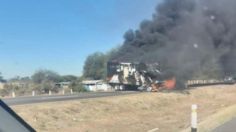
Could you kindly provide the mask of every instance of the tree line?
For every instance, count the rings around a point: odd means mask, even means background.
[[[106,80],[107,72],[107,62],[111,59],[112,55],[116,53],[119,49],[119,47],[116,47],[107,52],[108,53],[96,52],[89,55],[88,55],[84,63],[83,69],[83,73],[81,76],[69,75],[63,75],[63,76],[52,70],[43,69],[41,70],[36,71],[32,76],[28,77],[20,77],[18,76],[8,80],[8,81],[3,77],[1,73],[0,74],[0,82],[9,82],[4,85],[4,88],[0,90],[0,96],[4,96],[8,95],[13,91],[17,92],[17,94],[21,94],[23,95],[27,93],[29,94],[30,92],[35,91],[39,93],[48,93],[48,91],[57,92],[61,92],[58,90],[60,90],[55,84],[63,82],[69,82],[69,89],[73,89],[73,91],[83,92],[88,91],[83,87],[82,82],[84,80]]]
[[[0,91],[0,95],[2,96],[6,96],[10,95],[12,91],[16,92],[18,95],[22,95],[29,94],[33,91],[35,91],[40,94],[48,93],[50,91],[57,93],[60,92],[61,88],[56,85],[57,83],[68,82],[69,84],[67,91],[68,90],[73,89],[73,91],[81,92],[85,92],[86,90],[83,86],[81,82],[82,82],[83,77],[80,77],[72,75],[63,75],[63,76],[51,70],[38,70],[30,77],[20,77],[18,76],[8,80],[7,83],[5,83],[4,87]],[[6,81],[0,73],[0,82],[5,82],[7,82]]]
[[[98,52],[93,53],[87,57],[87,58],[84,64],[83,71],[83,77],[87,79],[98,80],[105,80],[107,75],[107,62],[111,59],[113,55],[119,51],[120,47],[119,46],[112,49],[106,53]]]

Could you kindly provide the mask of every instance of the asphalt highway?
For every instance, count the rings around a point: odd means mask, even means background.
[[[236,118],[232,119],[231,121],[227,122],[221,126],[220,126],[214,130],[212,131],[215,132],[236,132]]]
[[[32,104],[36,103],[53,102],[59,101],[74,100],[80,99],[97,98],[101,97],[118,96],[122,95],[135,94],[140,92],[130,91],[119,91],[115,92],[101,92],[85,93],[81,93],[66,95],[57,95],[35,96],[24,97],[8,98],[2,100],[7,104],[11,106],[15,105]]]

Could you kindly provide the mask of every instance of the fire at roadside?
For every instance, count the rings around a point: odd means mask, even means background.
[[[221,80],[214,80],[216,79],[208,80],[190,80],[186,81],[180,80],[173,74],[169,72],[162,71],[158,63],[149,64],[141,63],[135,63],[115,62],[109,62],[107,68],[108,66],[107,72],[108,70],[107,80],[112,87],[116,90],[136,90],[152,92],[158,92],[164,90],[185,89],[190,87],[201,86],[209,85],[226,84],[234,84],[235,82],[234,78],[230,77],[225,78]]]
[[[185,88],[187,86],[195,86],[234,82],[234,79],[228,79],[236,75],[236,59],[236,32],[235,28],[236,23],[235,14],[236,0],[230,0],[166,0],[157,6],[157,7],[151,20],[145,20],[141,22],[140,27],[136,30],[129,29],[124,35],[124,42],[119,51],[112,56],[108,65],[108,80],[111,85],[115,85],[116,89],[125,89],[122,87],[137,87],[150,91],[158,91],[161,89]],[[140,68],[141,61],[146,67],[144,69]],[[158,66],[154,68],[153,67],[158,61]],[[191,81],[191,85],[187,83]]]

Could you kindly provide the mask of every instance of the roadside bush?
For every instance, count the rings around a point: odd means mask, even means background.
[[[68,87],[74,90],[72,91],[79,92],[88,92],[88,90],[79,82],[72,82],[70,86]]]

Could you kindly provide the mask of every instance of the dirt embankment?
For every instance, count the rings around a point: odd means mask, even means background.
[[[51,131],[64,132],[74,131],[83,132],[100,132],[98,131],[107,132],[119,132],[123,131],[128,132],[144,132],[155,128],[159,132],[172,132],[180,131],[189,127],[190,121],[191,104],[198,104],[199,110],[198,108],[199,121],[201,122],[207,119],[212,115],[236,103],[236,85],[221,85],[219,86],[211,86],[194,89],[183,92],[159,93],[145,93],[116,97],[110,97],[95,99],[81,100],[50,103],[19,106],[14,106],[13,109],[35,128],[38,132],[53,132]]]

